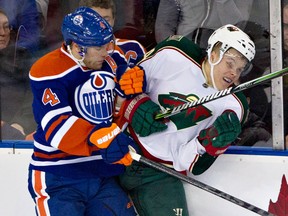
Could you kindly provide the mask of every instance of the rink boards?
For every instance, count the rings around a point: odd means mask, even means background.
[[[270,148],[236,147],[230,147],[226,153],[218,158],[211,168],[201,175],[197,176],[190,176],[197,180],[262,209],[266,211],[276,209],[283,212],[283,216],[288,213],[284,206],[288,204],[284,199],[288,200],[288,187],[287,183],[288,177],[288,151],[275,151]],[[11,141],[0,143],[0,207],[0,215],[11,216],[28,216],[35,215],[34,210],[33,202],[27,190],[27,170],[32,151],[32,142]],[[192,185],[185,183],[186,194],[189,208],[190,215],[197,216],[252,216],[257,214],[240,206]]]

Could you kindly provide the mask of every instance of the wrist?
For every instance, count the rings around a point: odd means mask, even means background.
[[[116,136],[120,133],[121,133],[121,129],[115,123],[111,123],[113,124],[109,127],[107,127],[101,128],[96,130],[90,135],[89,140],[91,143],[101,149],[107,148]]]
[[[141,94],[139,95],[138,95],[132,99],[128,100],[125,105],[125,111],[124,115],[125,119],[127,119],[129,123],[131,123],[132,117],[134,114],[136,110],[140,105],[146,101],[150,100],[149,96],[145,94]]]

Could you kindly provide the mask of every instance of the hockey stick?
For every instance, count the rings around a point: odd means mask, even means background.
[[[192,185],[211,193],[222,198],[242,207],[258,214],[264,216],[272,216],[274,215],[270,213],[253,205],[246,202],[230,195],[224,192],[205,184],[190,177],[182,174],[161,164],[148,159],[136,153],[134,149],[130,147],[130,152],[132,159],[142,163],[160,171],[161,171],[177,178]]]
[[[288,67],[287,67],[283,69],[254,79],[238,85],[239,86],[234,86],[214,93],[203,97],[195,101],[190,101],[183,104],[175,107],[172,109],[167,109],[155,115],[155,119],[158,120],[156,119],[166,118],[177,114],[192,107],[194,107],[217,99],[228,95],[231,94],[251,88],[263,83],[284,75],[288,73]]]

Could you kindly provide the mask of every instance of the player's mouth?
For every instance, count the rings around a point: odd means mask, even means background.
[[[226,83],[231,84],[233,80],[227,77],[224,77],[223,79]]]

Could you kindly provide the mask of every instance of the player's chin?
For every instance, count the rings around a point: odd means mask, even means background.
[[[217,85],[216,85],[218,90],[223,90],[228,88],[233,84],[229,83],[231,84],[224,82],[221,83]]]
[[[86,64],[87,67],[92,69],[97,70],[101,69],[102,65],[103,65],[103,61],[99,62],[91,62],[90,64]]]

